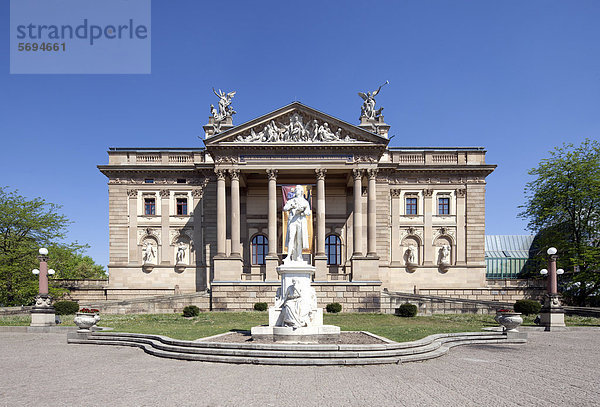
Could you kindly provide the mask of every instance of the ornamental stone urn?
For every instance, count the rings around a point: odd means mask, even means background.
[[[520,313],[516,312],[501,312],[496,315],[495,319],[503,328],[504,332],[518,332],[516,328],[522,324],[523,320]]]
[[[90,328],[96,324],[100,320],[100,316],[95,313],[89,313],[77,312],[74,321],[79,328],[78,332],[91,332]]]

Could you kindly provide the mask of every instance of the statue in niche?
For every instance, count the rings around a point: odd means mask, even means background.
[[[214,94],[219,98],[218,107],[219,107],[218,112],[211,104],[211,113],[216,122],[219,122],[223,120],[228,117],[232,117],[233,114],[236,114],[231,105],[233,96],[237,93],[235,91],[227,93],[223,92],[220,88],[217,93],[213,87]]]
[[[380,116],[384,108],[382,108],[375,110],[376,101],[375,103],[375,96],[380,92],[381,88],[390,83],[387,81],[378,88],[378,89],[372,92],[367,92],[366,94],[362,92],[358,92],[358,95],[364,100],[363,104],[361,108],[361,114],[360,118],[362,119],[363,117],[370,120],[374,120]]]
[[[449,245],[448,244],[444,244],[440,247],[439,252],[439,258],[438,265],[442,267],[446,267],[450,265],[450,256],[451,250]]]
[[[187,246],[184,242],[180,242],[177,249],[176,258],[176,264],[184,264],[186,263],[185,259]]]
[[[156,264],[156,251],[153,244],[149,241],[146,241],[143,249],[143,253],[142,257],[143,261],[143,264]]]
[[[306,327],[311,322],[313,309],[316,309],[316,294],[314,289],[310,287],[302,287],[299,283],[297,279],[293,278],[291,284],[287,289],[281,306],[282,310],[276,326],[286,326],[294,328]]]
[[[407,249],[406,250],[406,265],[408,266],[412,266],[417,264],[416,259],[416,254],[417,248],[413,245],[409,245]]]
[[[294,190],[294,198],[288,200],[283,208],[288,214],[287,232],[285,245],[288,251],[288,255],[284,260],[284,264],[290,262],[300,262],[304,263],[302,256],[302,250],[309,248],[309,242],[307,217],[311,215],[310,204],[303,196],[304,190],[301,185],[297,185]]]

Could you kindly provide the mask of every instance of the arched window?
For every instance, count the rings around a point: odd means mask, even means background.
[[[268,238],[264,235],[257,235],[252,238],[251,245],[251,249],[252,265],[265,265],[265,257],[268,251]]]
[[[331,234],[326,237],[325,244],[325,249],[327,257],[327,265],[341,265],[341,241],[340,237],[334,234]]]

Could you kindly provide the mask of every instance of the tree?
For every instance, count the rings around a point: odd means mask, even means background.
[[[49,248],[50,259],[49,266],[56,269],[58,274],[86,276],[97,276],[99,269],[89,257],[82,256],[82,252],[87,246],[63,243],[69,221],[66,217],[58,212],[60,206],[47,202],[40,198],[30,200],[20,195],[15,191],[9,191],[4,188],[0,188],[0,305],[6,306],[31,304],[38,291],[38,277],[33,275],[31,271],[39,266],[37,256],[39,248],[45,246]]]
[[[578,305],[583,305],[590,301],[590,296],[597,296],[600,290],[600,142],[587,139],[579,145],[565,144],[550,151],[550,157],[542,160],[538,166],[528,172],[537,178],[527,184],[525,189],[526,201],[519,216],[529,220],[528,228],[537,234],[539,251],[537,257],[545,257],[546,248],[554,245],[559,251],[558,266],[565,269],[566,274],[561,278],[566,285],[565,296]]]

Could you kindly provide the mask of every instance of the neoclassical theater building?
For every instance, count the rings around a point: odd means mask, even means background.
[[[345,310],[378,310],[381,293],[399,291],[412,292],[424,289],[466,290],[486,287],[484,252],[486,178],[496,167],[485,162],[485,150],[480,147],[389,147],[388,129],[380,110],[374,111],[374,94],[366,94],[358,126],[296,102],[234,127],[230,93],[219,92],[219,110],[211,106],[211,115],[205,129],[204,147],[184,149],[110,148],[108,164],[97,167],[108,178],[110,255],[107,299],[114,299],[209,291],[212,309],[251,309],[255,301],[271,302],[279,284],[277,269],[286,253],[285,240],[284,194],[301,184],[312,207],[310,243],[303,256],[315,267],[314,284],[321,306],[332,301],[343,303]]]

